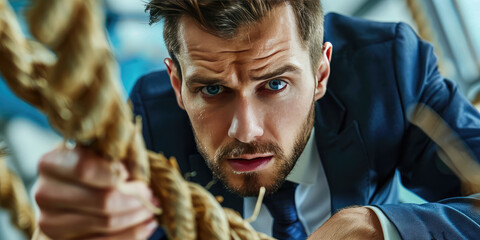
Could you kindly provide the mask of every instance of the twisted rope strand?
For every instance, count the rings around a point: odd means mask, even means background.
[[[27,193],[23,184],[23,183],[19,177],[7,168],[2,151],[0,151],[0,206],[8,210],[10,214],[11,222],[20,230],[30,238],[35,230],[35,216],[30,204]]]
[[[141,132],[140,121],[132,122],[133,116],[127,104],[123,103],[119,89],[116,63],[110,51],[102,26],[103,18],[99,11],[98,0],[34,0],[28,18],[32,34],[41,42],[53,50],[58,60],[42,45],[28,42],[22,34],[12,11],[6,8],[5,0],[0,0],[0,54],[0,69],[10,87],[21,97],[46,113],[51,124],[67,138],[89,147],[113,161],[126,161],[133,174],[134,178],[150,182],[154,194],[159,200],[164,213],[157,216],[157,221],[166,228],[168,237],[172,239],[229,239],[272,239],[266,235],[258,233],[237,213],[230,209],[223,209],[215,199],[204,189],[195,184],[186,182],[177,170],[178,166],[174,159],[167,160],[163,155],[149,152],[145,148]]]
[[[49,103],[56,107],[47,113],[53,126],[63,133],[65,137],[71,138],[84,145],[88,145],[103,155],[117,161],[126,159],[133,168],[133,174],[135,178],[147,181],[149,177],[148,162],[146,152],[142,138],[137,137],[139,127],[132,123],[133,116],[127,104],[122,102],[118,80],[116,63],[110,51],[109,46],[102,28],[102,20],[97,0],[73,0],[69,1],[47,0],[35,0],[28,16],[31,32],[39,41],[53,49],[59,59],[49,73],[48,83],[51,94],[46,95]],[[71,25],[64,22],[76,24]]]
[[[148,154],[150,163],[151,175],[152,173],[151,187],[155,196],[159,198],[161,207],[164,211],[162,215],[157,216],[157,221],[166,228],[169,239],[197,239],[195,216],[190,190],[186,181],[184,181],[180,174],[163,155],[150,152]]]
[[[41,110],[45,110],[43,104],[41,94],[38,89],[41,84],[45,82],[45,69],[55,61],[55,57],[39,44],[34,44],[26,40],[21,31],[21,29],[11,8],[4,0],[0,0],[0,71],[7,83],[14,92],[18,96]]]

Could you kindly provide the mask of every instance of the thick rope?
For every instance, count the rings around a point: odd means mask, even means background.
[[[109,157],[115,161],[126,160],[136,179],[149,180],[148,162],[146,152],[140,132],[139,126],[132,123],[133,116],[127,104],[123,103],[118,82],[117,65],[110,51],[102,25],[103,20],[98,5],[101,1],[89,0],[71,0],[67,1],[47,0],[33,1],[33,7],[28,16],[31,32],[39,41],[53,50],[58,58],[56,64],[48,70],[48,89],[43,95],[51,107],[46,112],[51,123],[57,129],[67,138],[72,139],[83,145],[87,145],[102,155]]]
[[[169,162],[163,155],[149,152],[149,156],[151,167],[152,178],[151,183],[151,187],[155,196],[159,199],[163,214],[157,216],[157,221],[166,228],[169,239],[197,239],[197,234],[194,210],[189,189],[186,181],[184,181],[180,174]]]
[[[0,71],[12,90],[20,97],[41,110],[45,111],[42,96],[40,92],[40,85],[45,84],[46,69],[55,62],[55,56],[40,45],[26,40],[21,31],[21,29],[11,8],[4,0],[0,0]]]
[[[15,226],[30,238],[31,238],[36,226],[34,213],[29,201],[28,195],[22,181],[18,176],[7,168],[4,157],[6,156],[4,149],[0,149],[0,206],[10,211],[11,222]]]
[[[0,0],[0,72],[2,72],[5,79],[16,79],[13,83],[16,94],[30,102],[41,103],[40,95],[35,90],[35,86],[39,76],[31,70],[34,64],[40,69],[45,68],[44,64],[52,63],[53,55],[46,54],[39,65],[33,51],[33,46],[38,46],[26,41],[21,33],[20,28],[10,7],[2,0]],[[7,209],[10,214],[12,224],[15,226],[27,236],[31,238],[36,226],[34,213],[29,201],[29,197],[21,180],[18,176],[8,169],[3,158],[6,154],[4,149],[0,149],[0,207]],[[41,109],[41,104],[33,104],[37,107]],[[27,59],[23,58],[27,55],[33,56]]]
[[[169,239],[272,239],[264,234],[256,233],[250,225],[232,210],[222,208],[218,202],[204,189],[183,179],[175,166],[176,162],[172,159],[168,160],[162,155],[149,152],[145,149],[139,122],[132,123],[133,116],[127,104],[122,102],[115,63],[103,30],[102,16],[99,10],[99,0],[33,0],[33,7],[28,16],[31,32],[40,42],[52,49],[57,58],[40,44],[29,43],[23,36],[13,13],[6,5],[5,0],[0,0],[0,69],[8,84],[16,94],[46,113],[51,124],[68,139],[74,140],[79,144],[87,146],[113,161],[126,161],[135,178],[150,182],[154,194],[159,200],[163,213],[157,217],[158,222],[165,227]]]

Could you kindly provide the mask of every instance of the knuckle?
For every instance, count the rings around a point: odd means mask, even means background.
[[[51,153],[48,153],[41,156],[38,165],[38,171],[40,176],[43,175],[45,175],[48,171],[50,164]]]
[[[55,149],[42,155],[39,160],[38,167],[38,171],[40,175],[44,175],[47,174],[54,168],[58,165],[58,161],[56,161],[62,153],[62,150],[58,148]]]
[[[116,225],[115,217],[114,217],[110,215],[106,215],[99,217],[99,226],[102,228],[107,230],[115,227]]]
[[[40,185],[34,194],[34,198],[36,202],[40,209],[43,209],[46,204],[50,202],[49,196],[46,191],[47,190],[46,187]]]
[[[57,231],[55,231],[56,228],[52,226],[51,225],[48,220],[43,217],[43,214],[38,223],[38,226],[42,233],[52,239],[58,239]]]
[[[42,208],[44,204],[45,200],[45,197],[43,193],[39,191],[37,191],[34,195],[35,200],[39,207],[40,208]]]
[[[81,159],[75,167],[74,170],[75,177],[81,181],[84,182],[90,179],[91,177],[91,173],[92,169],[91,162],[86,159]]]
[[[107,190],[101,191],[100,195],[98,198],[100,202],[99,204],[101,209],[104,213],[108,213],[111,212],[114,207],[113,204],[115,202],[118,197],[117,191],[113,189],[109,189]]]
[[[39,219],[38,221],[38,225],[39,229],[43,231],[45,234],[46,232],[44,231],[48,230],[48,225],[46,220],[44,214],[41,214]]]

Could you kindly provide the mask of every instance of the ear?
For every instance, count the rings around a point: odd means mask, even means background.
[[[330,74],[330,64],[332,53],[333,48],[331,43],[329,42],[325,42],[323,46],[323,52],[321,58],[319,62],[319,66],[317,70],[317,73],[315,77],[316,81],[315,97],[315,101],[316,101],[324,96],[326,92],[328,79]]]
[[[171,84],[173,88],[176,95],[177,102],[180,108],[185,109],[182,98],[182,91],[181,93],[182,85],[182,81],[179,74],[175,64],[174,63],[172,59],[168,58],[167,57],[164,61],[164,62],[167,68],[167,71],[169,75]]]

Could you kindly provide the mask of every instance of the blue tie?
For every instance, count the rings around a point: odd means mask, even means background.
[[[295,204],[295,191],[298,184],[286,181],[279,190],[275,193],[271,195],[265,197],[263,203],[265,204],[273,218],[273,224],[272,229],[273,237],[283,240],[284,239],[301,239],[303,240],[307,238],[305,230],[298,217]]]

